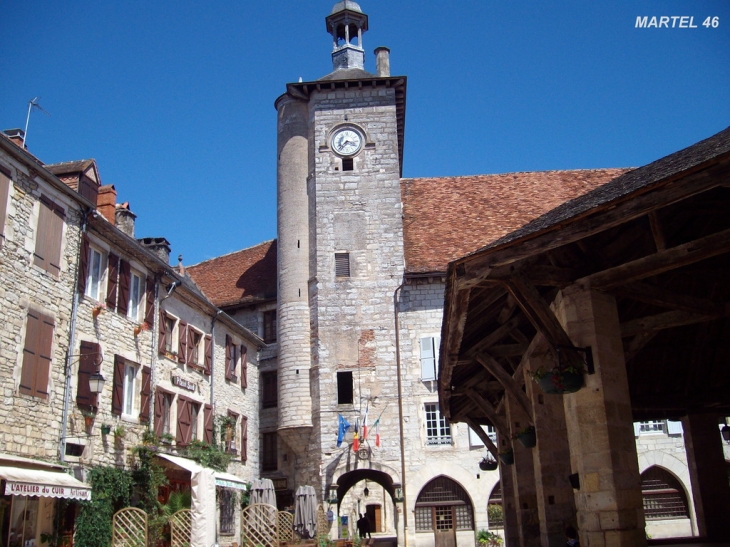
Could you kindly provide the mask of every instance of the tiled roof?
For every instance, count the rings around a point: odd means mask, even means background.
[[[252,247],[208,260],[192,266],[186,266],[186,273],[190,275],[197,285],[216,306],[223,307],[256,302],[276,298],[276,276],[276,240],[271,240]]]
[[[79,160],[45,165],[46,169],[55,175],[81,172],[85,170],[94,163],[94,159],[86,159],[84,160]]]
[[[517,229],[550,210],[595,188],[625,173],[629,169],[595,169],[583,170],[508,173],[504,174],[430,178],[401,179],[403,210],[404,246],[407,273],[445,272],[448,262],[478,249]]]

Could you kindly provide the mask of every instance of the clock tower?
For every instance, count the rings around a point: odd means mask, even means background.
[[[345,0],[337,3],[325,20],[333,45],[333,71],[317,80],[287,84],[285,93],[276,100],[278,120],[278,284],[279,396],[277,430],[286,446],[279,449],[293,454],[292,471],[298,484],[318,485],[322,494],[335,484],[343,493],[349,486],[365,479],[381,485],[392,497],[400,483],[400,451],[393,298],[404,274],[403,234],[400,185],[404,135],[406,78],[390,76],[388,48],[377,48],[375,73],[366,71],[363,35],[368,29],[368,17],[356,2]],[[346,442],[337,447],[338,414],[354,425],[364,417],[367,409],[371,424],[380,415],[380,433],[389,441],[376,448],[374,438],[362,440],[356,453]]]

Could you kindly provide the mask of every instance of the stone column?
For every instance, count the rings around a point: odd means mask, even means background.
[[[718,416],[710,414],[694,415],[687,416],[682,420],[686,452],[695,506],[697,526],[700,536],[713,540],[730,540],[730,528],[727,523],[730,512],[730,488],[727,477],[726,465],[723,454],[722,442],[718,427]]]
[[[530,373],[541,367],[548,369],[554,367],[554,361],[551,355],[542,353],[532,355],[525,370],[525,378],[526,392],[532,403],[534,420],[537,436],[537,445],[534,449],[534,472],[540,527],[541,546],[562,547],[566,544],[565,527],[569,525],[577,528],[575,502],[573,491],[568,478],[572,472],[563,399],[562,395],[544,394],[533,380]]]
[[[512,443],[515,461],[513,465],[506,467],[512,474],[517,525],[520,541],[520,545],[524,547],[540,545],[540,528],[535,481],[533,455],[533,448],[527,448],[515,439]],[[521,405],[507,393],[505,394],[507,417],[511,430],[515,433],[530,425],[530,419]]]
[[[632,421],[632,413],[617,308],[613,297],[578,286],[571,286],[559,293],[554,306],[557,318],[577,347],[591,346],[595,365],[595,374],[585,376],[586,386],[576,393],[563,396],[572,468],[579,476],[580,488],[575,495],[580,542],[584,547],[615,546],[629,547],[646,545],[640,478]]]

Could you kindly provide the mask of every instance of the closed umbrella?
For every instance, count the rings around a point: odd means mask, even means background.
[[[263,503],[275,506],[277,505],[275,491],[273,483],[271,479],[257,479],[252,482],[250,501],[251,504],[258,503]]]
[[[300,486],[295,495],[295,505],[294,528],[303,539],[309,539],[315,537],[316,531],[316,522],[317,518],[316,511],[316,494],[313,486]]]

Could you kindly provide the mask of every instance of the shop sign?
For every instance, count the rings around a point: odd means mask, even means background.
[[[192,392],[196,392],[196,384],[193,382],[185,379],[179,376],[172,375],[172,381],[173,385],[177,386]]]
[[[272,479],[272,481],[274,485],[275,490],[286,490],[287,488],[287,478],[274,478],[276,479]]]
[[[91,490],[71,487],[57,486],[32,483],[7,481],[5,489],[5,495],[15,495],[32,496],[89,500],[91,499]]]

